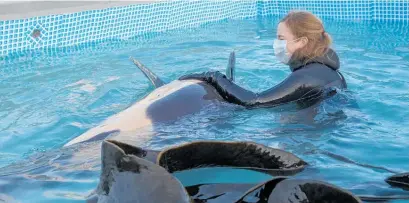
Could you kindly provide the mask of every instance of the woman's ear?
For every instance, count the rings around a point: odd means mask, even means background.
[[[301,37],[300,41],[301,43],[301,47],[299,48],[302,48],[307,45],[308,41],[309,41],[307,37]]]

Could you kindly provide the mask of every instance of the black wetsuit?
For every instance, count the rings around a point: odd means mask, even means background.
[[[335,93],[335,88],[342,89],[347,87],[345,80],[339,71],[340,65],[338,56],[331,48],[324,56],[315,58],[307,63],[303,63],[291,61],[289,65],[292,72],[286,79],[277,85],[267,90],[260,93],[255,93],[245,89],[235,84],[223,74],[217,71],[213,72],[207,72],[196,74],[189,74],[182,77],[178,80],[196,79],[204,81],[214,86],[222,97],[228,102],[250,107],[270,107],[288,103],[295,102],[301,107],[307,107]]]

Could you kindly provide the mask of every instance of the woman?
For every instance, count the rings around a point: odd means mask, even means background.
[[[180,80],[197,79],[205,81],[214,86],[226,101],[248,107],[269,107],[294,102],[303,107],[310,106],[335,93],[334,88],[342,89],[347,87],[345,80],[339,71],[340,66],[338,56],[333,50],[329,48],[331,41],[329,34],[325,32],[322,22],[310,12],[298,11],[296,12],[291,12],[284,18],[280,22],[278,26],[277,37],[274,42],[274,51],[277,58],[283,63],[289,65],[292,73],[283,81],[279,84],[261,93],[254,93],[235,84],[218,71],[214,72],[206,72],[198,74],[191,74],[181,77]]]

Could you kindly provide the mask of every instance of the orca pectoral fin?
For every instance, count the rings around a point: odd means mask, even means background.
[[[137,60],[132,57],[130,57],[130,59],[142,72],[147,78],[151,81],[155,88],[157,88],[164,85],[165,83],[155,74],[145,66]]]
[[[160,152],[157,158],[157,164],[165,168],[170,172],[173,172],[205,167],[227,167],[251,170],[265,173],[271,175],[293,175],[303,170],[308,164],[296,156],[288,152],[278,149],[271,148],[254,142],[241,142],[219,141],[196,141],[177,146],[171,147]]]
[[[229,58],[228,65],[226,69],[226,76],[229,80],[234,81],[235,75],[235,64],[236,60],[235,53],[234,50],[232,53],[231,51]]]

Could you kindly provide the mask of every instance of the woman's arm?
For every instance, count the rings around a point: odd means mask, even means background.
[[[219,94],[228,102],[237,104],[245,106],[253,106],[254,101],[257,97],[257,94],[243,88],[235,84],[230,80],[223,74],[218,71],[214,72],[207,72],[190,74],[180,77],[179,80],[183,80],[194,79],[200,80],[206,82],[216,88]]]
[[[219,94],[228,102],[237,104],[242,105],[248,107],[267,107],[274,106],[298,100],[302,98],[303,96],[308,94],[311,89],[308,84],[304,83],[305,77],[295,72],[282,82],[274,87],[260,93],[255,93],[251,91],[245,89],[239,86],[228,79],[223,74],[218,71],[214,72],[207,72],[196,74],[191,74],[183,76],[178,80],[197,79],[208,83],[215,87]]]

